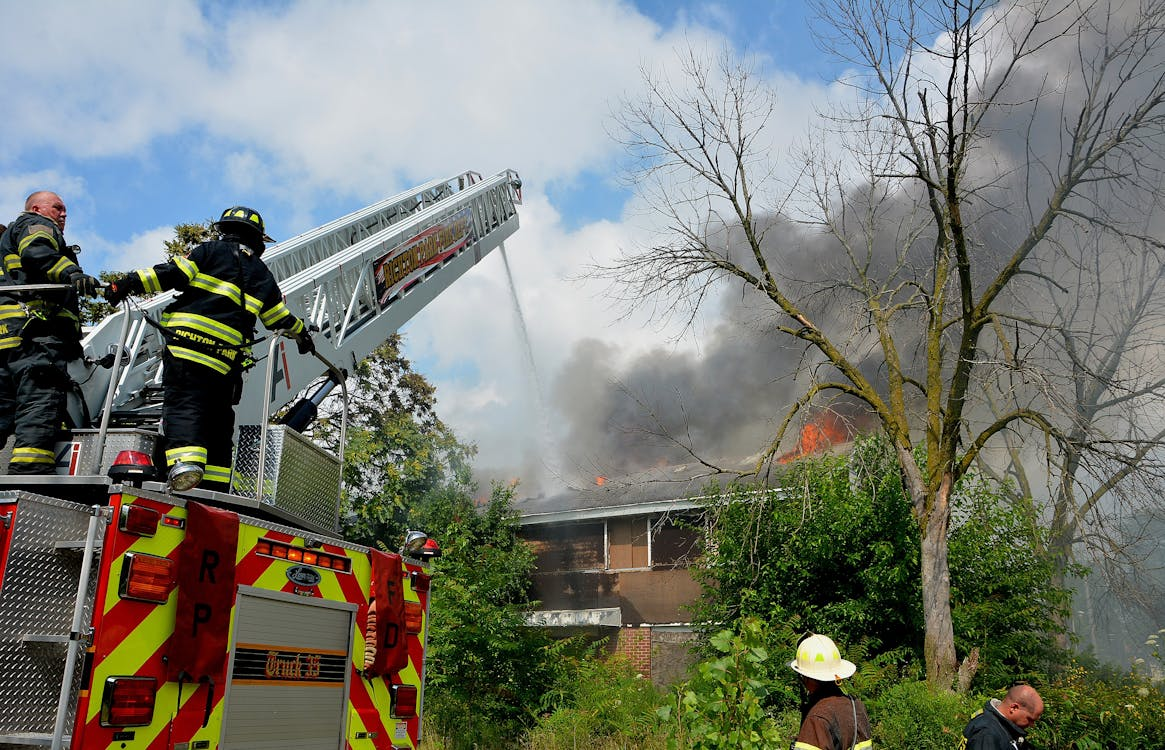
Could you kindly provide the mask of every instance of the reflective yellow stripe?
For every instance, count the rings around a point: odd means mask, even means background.
[[[13,336],[11,337],[0,338],[0,351],[15,348],[21,344],[22,340],[22,336]]]
[[[263,312],[261,318],[263,324],[269,327],[276,321],[283,317],[291,315],[290,311],[282,301]]]
[[[193,350],[178,346],[170,345],[169,350],[175,357],[199,364],[203,365],[221,374],[229,374],[230,370],[230,365],[212,357]]]
[[[49,279],[55,282],[59,282],[63,280],[66,275],[74,270],[79,270],[79,267],[67,258],[62,257],[47,271],[46,275]]]
[[[14,449],[11,460],[12,463],[41,464],[55,464],[55,455],[53,451],[49,450],[30,447],[18,447]]]
[[[186,257],[178,256],[173,259],[173,263],[179,268],[190,281],[197,276],[199,272],[198,265]]]
[[[247,311],[254,315],[259,315],[262,308],[262,301],[253,296],[244,294],[244,305]]]
[[[238,345],[243,343],[243,337],[240,331],[208,317],[194,313],[186,312],[163,313],[162,320],[163,326],[169,328],[189,328],[206,334],[216,341],[232,345]]]
[[[154,269],[144,269],[137,272],[138,277],[145,293],[156,293],[161,291],[161,284]]]
[[[856,750],[871,750],[873,746],[872,740],[867,740],[865,741],[859,742],[855,745]]]
[[[19,318],[26,317],[26,313],[20,304],[4,304],[0,306],[0,319]]]
[[[205,464],[207,459],[207,448],[198,446],[181,446],[166,450],[166,457],[167,465],[171,466],[179,462],[187,462],[192,463]]]
[[[808,743],[797,741],[793,744],[794,750],[823,750],[818,747]]]
[[[242,293],[235,284],[221,280],[203,273],[198,273],[191,281],[191,286],[215,294],[226,297],[231,300],[237,305],[242,306]]]
[[[38,238],[42,237],[46,238],[55,250],[60,251],[53,232],[47,227],[40,225],[33,225],[18,244],[18,251],[21,253]]]
[[[19,255],[13,254],[8,255],[4,256],[4,265],[7,272],[11,273],[14,271],[22,271],[22,261]]]
[[[229,483],[231,476],[231,471],[230,467],[217,466],[208,464],[205,468],[203,481],[212,481],[224,483]]]

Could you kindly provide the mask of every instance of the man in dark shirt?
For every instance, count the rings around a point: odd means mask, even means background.
[[[839,650],[831,639],[823,635],[813,634],[799,642],[795,660],[788,665],[800,676],[807,695],[801,728],[792,746],[793,750],[870,750],[872,746],[870,722],[864,704],[859,700],[847,695],[841,690],[840,681],[853,675],[857,668],[853,663],[841,658]]]
[[[1044,708],[1043,700],[1037,691],[1029,685],[1022,684],[1011,687],[1003,699],[991,699],[984,706],[983,710],[975,714],[964,729],[962,747],[966,750],[1020,750],[1025,744],[1026,732],[1042,715]]]

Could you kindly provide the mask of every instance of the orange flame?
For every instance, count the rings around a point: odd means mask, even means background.
[[[841,416],[831,411],[824,411],[819,413],[808,423],[802,427],[796,448],[778,457],[778,463],[786,463],[805,456],[822,453],[837,445],[846,442],[852,438],[852,430]]]
[[[608,479],[604,476],[599,475],[595,477],[595,482],[596,486],[604,486]]]

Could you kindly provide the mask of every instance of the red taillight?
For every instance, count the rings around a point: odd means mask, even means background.
[[[171,559],[133,553],[125,553],[118,594],[123,598],[132,599],[156,603],[166,603],[175,584],[174,565]]]
[[[119,452],[107,473],[115,482],[123,482],[149,480],[155,479],[157,474],[156,469],[149,455],[143,452],[130,450],[124,450]]]
[[[156,679],[149,677],[111,677],[106,679],[101,702],[100,724],[107,727],[146,726],[152,722],[156,691]]]
[[[439,545],[433,538],[428,538],[418,553],[418,558],[426,561],[441,556],[441,550]]]
[[[392,685],[390,689],[391,695],[391,717],[401,719],[407,719],[416,717],[417,709],[418,691],[416,687],[408,685]]]
[[[407,633],[414,634],[420,634],[423,622],[423,610],[420,604],[416,602],[406,601],[404,605],[405,627]]]
[[[419,571],[412,571],[410,574],[410,580],[411,588],[416,592],[426,592],[430,591],[430,586],[431,576]]]
[[[119,517],[119,526],[120,530],[140,536],[151,537],[155,535],[162,516],[161,512],[139,505],[123,505]]]

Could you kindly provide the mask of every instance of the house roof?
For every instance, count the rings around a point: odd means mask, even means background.
[[[543,495],[518,499],[513,503],[523,526],[688,510],[700,507],[709,494],[737,479],[736,474],[716,473],[699,464],[685,464],[658,468],[632,475],[611,479],[597,478],[603,480],[587,487],[573,488],[549,496]]]

